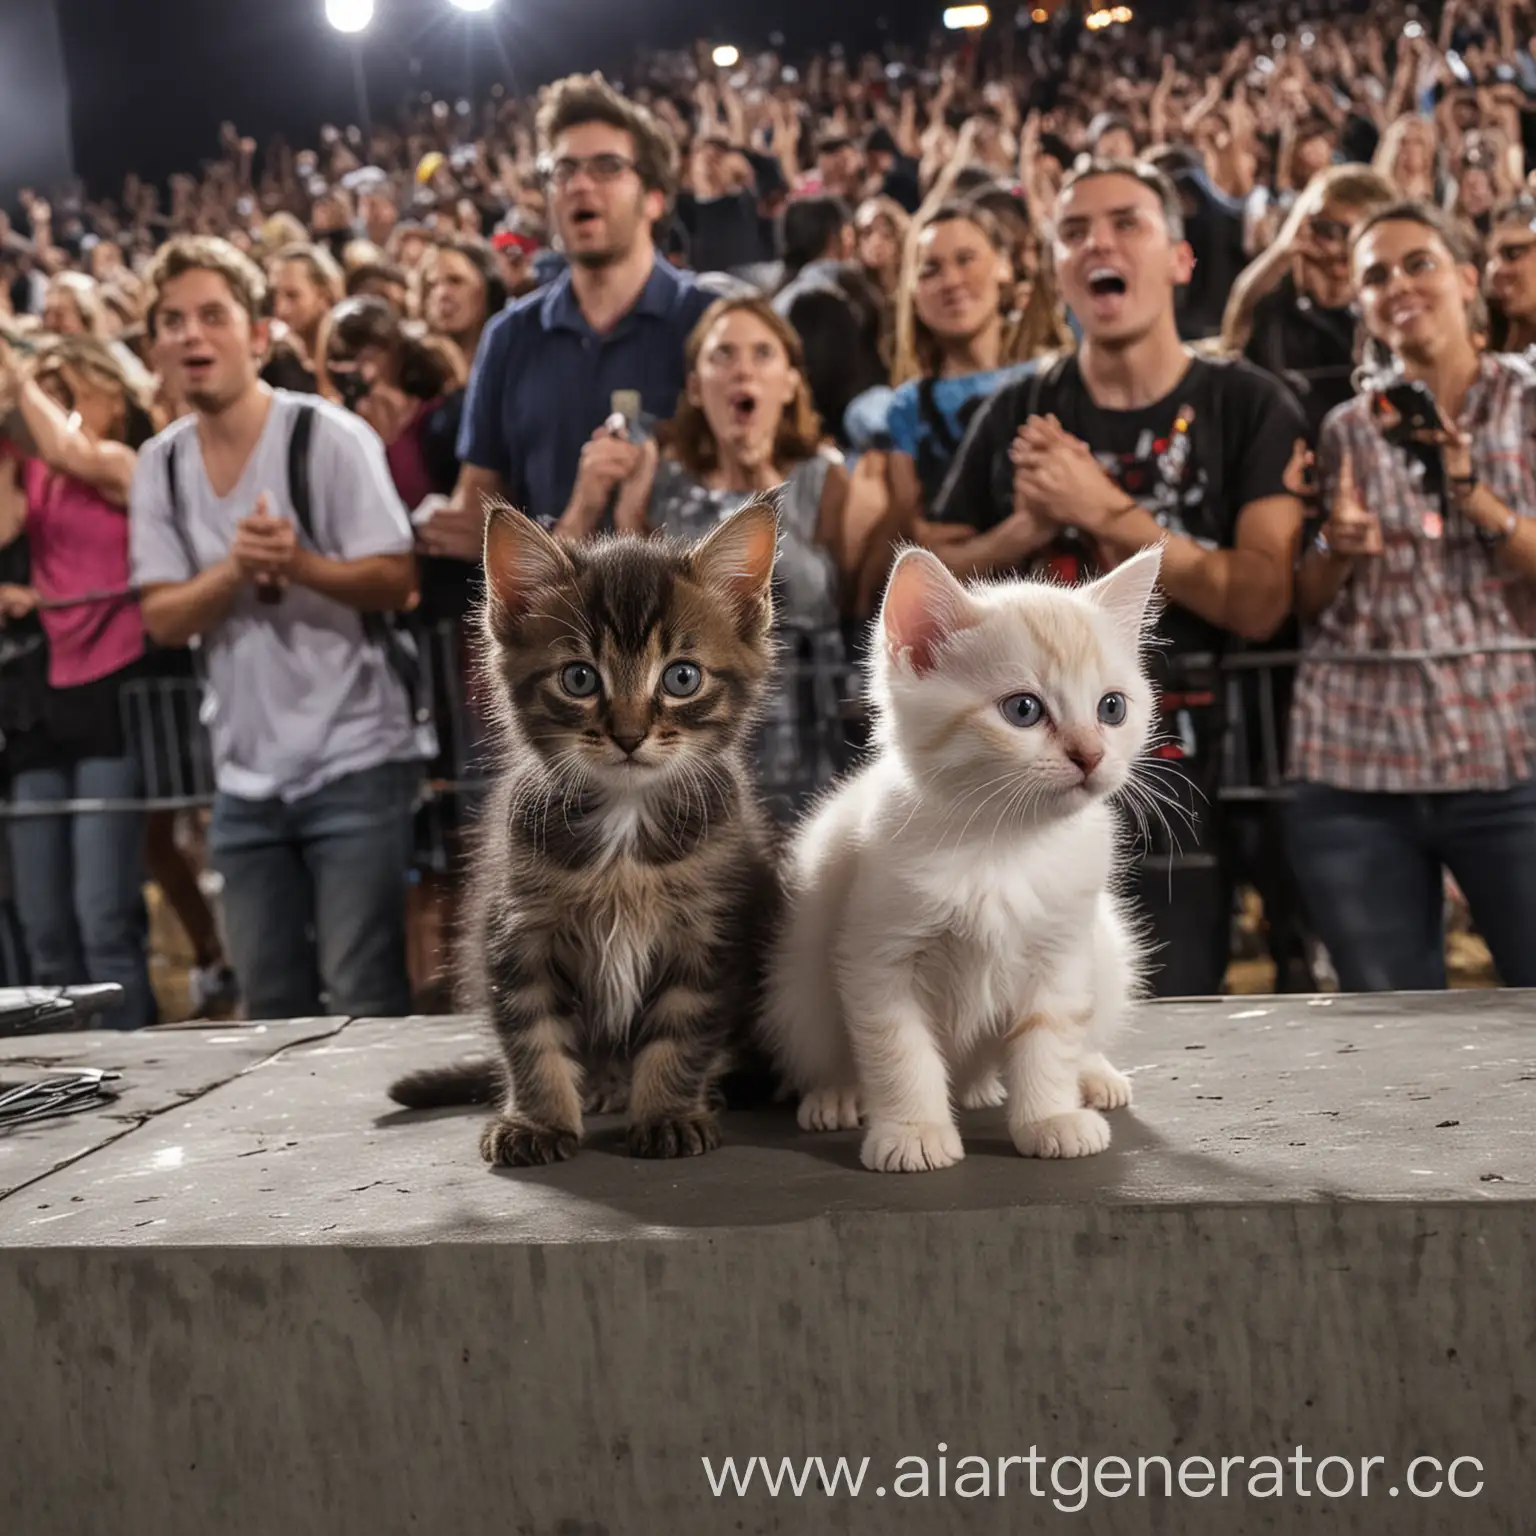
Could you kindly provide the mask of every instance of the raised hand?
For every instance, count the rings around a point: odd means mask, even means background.
[[[1379,519],[1364,506],[1357,487],[1351,459],[1346,452],[1341,461],[1338,477],[1323,531],[1330,552],[1346,558],[1373,557],[1383,553],[1384,545]]]

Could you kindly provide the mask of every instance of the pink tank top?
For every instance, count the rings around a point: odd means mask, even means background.
[[[26,523],[32,585],[44,599],[81,597],[93,592],[121,590],[130,581],[128,511],[112,506],[99,492],[79,480],[51,471],[41,460],[29,459],[25,465]],[[40,613],[49,642],[49,682],[60,689],[96,681],[134,662],[144,654],[145,640],[139,605],[135,598],[116,598]]]

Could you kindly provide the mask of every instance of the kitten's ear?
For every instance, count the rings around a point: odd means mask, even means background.
[[[539,591],[574,575],[575,567],[567,550],[533,520],[502,501],[492,501],[487,522],[484,555],[487,590],[499,615],[515,624],[525,616]]]
[[[979,623],[979,614],[964,588],[940,560],[926,550],[909,548],[899,556],[888,580],[881,611],[881,623],[886,649],[893,661],[905,661],[918,675],[933,670],[937,649],[952,636]]]
[[[774,500],[759,497],[719,523],[691,552],[691,563],[695,576],[704,585],[727,599],[735,610],[744,628],[767,627],[772,618],[771,587],[778,542],[778,518]]]
[[[1112,571],[1083,589],[1091,600],[1110,616],[1125,643],[1133,648],[1139,646],[1143,633],[1155,618],[1160,608],[1156,590],[1163,548],[1160,543],[1144,549]]]

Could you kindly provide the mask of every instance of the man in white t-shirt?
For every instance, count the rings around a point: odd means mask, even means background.
[[[194,410],[142,449],[130,497],[132,563],[147,632],[164,646],[199,640],[217,788],[210,838],[213,861],[223,878],[229,945],[250,1018],[281,1018],[319,1013],[395,1015],[409,1011],[404,912],[421,763],[436,750],[427,713],[411,693],[409,651],[383,616],[409,607],[417,584],[410,524],[393,486],[381,442],[365,422],[321,400],[269,389],[258,377],[266,342],[262,277],[253,264],[222,240],[185,236],[163,248],[150,270],[150,319],[159,365]]]

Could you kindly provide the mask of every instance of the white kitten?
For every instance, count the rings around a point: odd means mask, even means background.
[[[1154,697],[1139,659],[1161,559],[1152,548],[1091,585],[1074,589],[1023,580],[962,587],[935,556],[908,549],[892,571],[883,603],[871,694],[879,713],[879,757],[834,794],[800,831],[788,862],[789,912],[773,958],[766,1023],[782,1069],[801,1093],[800,1120],[805,1128],[834,1129],[867,1122],[862,1162],[883,1171],[942,1169],[964,1156],[951,1104],[996,1103],[1006,1088],[1011,1138],[1025,1156],[1076,1157],[1105,1150],[1111,1130],[1100,1111],[1129,1103],[1130,1084],[1099,1052],[1139,985],[1139,949],[1110,887],[1118,865],[1112,796],[1126,787],[1152,727]]]

